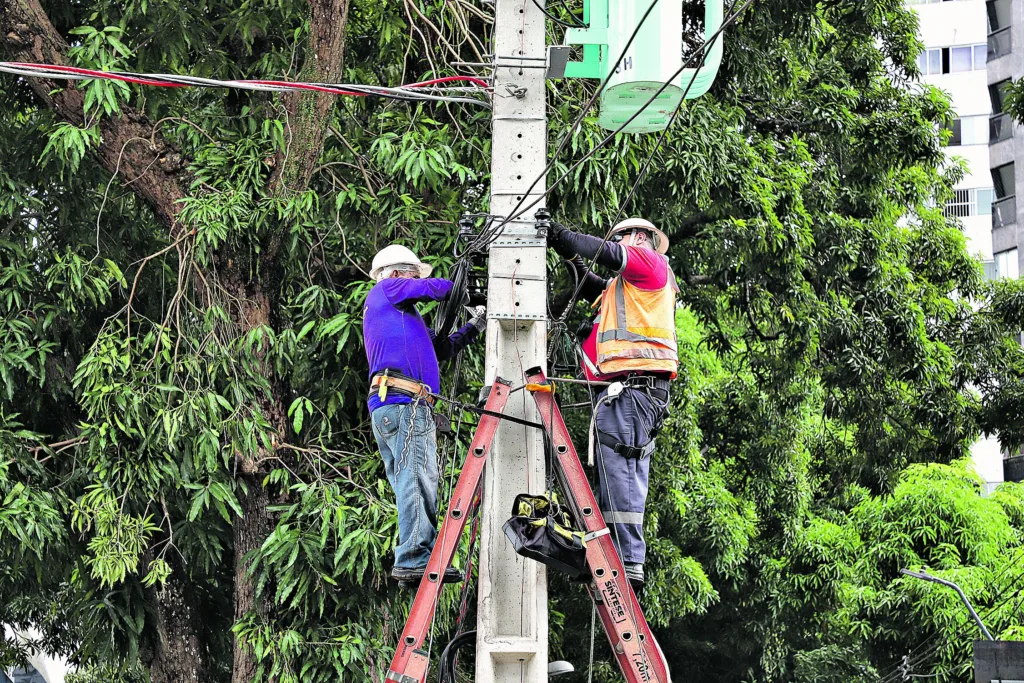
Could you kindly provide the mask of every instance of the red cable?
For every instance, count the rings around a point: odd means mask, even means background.
[[[96,78],[117,80],[144,85],[163,87],[186,87],[188,85],[151,79],[146,79],[128,76],[114,72],[105,72],[69,66],[32,63],[11,62],[15,67],[42,68],[57,71],[91,76]]]
[[[399,87],[408,87],[410,88],[419,87],[441,83],[456,82],[470,82],[483,88],[489,89],[490,87],[487,82],[479,78],[468,76],[448,76],[405,85]]]

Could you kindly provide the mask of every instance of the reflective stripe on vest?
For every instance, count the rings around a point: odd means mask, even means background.
[[[602,296],[597,338],[597,364],[602,374],[630,371],[644,371],[677,373],[678,358],[674,316],[676,284],[674,275],[669,268],[667,281],[663,289],[651,291],[641,289],[627,282],[621,275],[611,281]]]

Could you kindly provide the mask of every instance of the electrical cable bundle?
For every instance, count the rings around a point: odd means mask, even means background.
[[[708,49],[737,18],[752,4],[753,0],[747,0],[739,8],[729,14],[718,29],[699,46],[693,52],[680,67],[641,107],[616,129],[612,131],[593,148],[570,166],[534,200],[524,206],[533,190],[537,185],[555,165],[559,156],[585,118],[587,113],[614,76],[614,70],[605,78],[567,131],[563,135],[549,162],[527,189],[507,217],[495,216],[493,222],[481,234],[478,239],[489,244],[501,234],[506,224],[522,217],[562,183],[581,165],[605,147],[667,89],[682,72],[700,56],[699,70],[707,57]],[[659,1],[654,0],[640,20],[624,46],[618,60],[622,59],[631,46],[643,25]],[[693,82],[691,79],[670,122],[674,121]],[[664,138],[667,126],[657,147]],[[650,158],[644,168],[650,166]],[[634,193],[640,179],[633,189]]]
[[[26,77],[72,80],[104,79],[149,86],[177,88],[185,87],[224,88],[272,92],[310,91],[357,97],[375,96],[402,101],[432,101],[470,104],[489,107],[489,101],[476,98],[443,94],[452,91],[465,94],[481,92],[487,94],[490,88],[488,83],[482,79],[471,76],[449,76],[408,84],[393,88],[389,87],[351,84],[336,84],[311,82],[294,82],[275,80],[223,80],[171,74],[150,74],[131,72],[111,72],[68,66],[17,62],[0,62],[0,71]],[[446,86],[450,83],[471,83],[473,87]]]
[[[457,683],[456,672],[456,660],[459,650],[467,645],[475,642],[477,633],[474,629],[473,631],[467,631],[457,636],[447,644],[440,657],[439,666],[438,683]]]
[[[448,279],[452,281],[454,285],[450,294],[438,304],[434,314],[434,330],[436,338],[448,337],[453,331],[460,317],[463,306],[469,303],[468,287],[469,275],[472,268],[472,263],[470,259],[464,258],[457,261],[450,272]]]

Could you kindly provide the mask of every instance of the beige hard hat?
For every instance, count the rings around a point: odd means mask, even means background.
[[[616,234],[630,231],[636,229],[644,230],[652,234],[655,251],[660,254],[665,254],[669,246],[669,241],[667,235],[656,227],[651,222],[641,218],[635,217],[628,218],[616,224],[609,233],[609,237]]]
[[[373,258],[370,275],[375,281],[380,281],[384,273],[392,269],[407,270],[417,270],[421,278],[429,278],[433,267],[420,261],[412,251],[403,245],[392,244],[379,251]]]

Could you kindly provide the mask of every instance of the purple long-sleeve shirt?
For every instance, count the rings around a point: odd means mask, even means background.
[[[435,394],[441,390],[438,361],[454,357],[479,335],[475,326],[467,324],[448,337],[436,340],[432,330],[428,328],[415,306],[418,301],[442,300],[448,296],[454,286],[451,281],[438,278],[416,279],[390,278],[377,283],[368,294],[364,306],[363,333],[369,367],[369,377],[389,369],[427,384]],[[411,398],[390,391],[382,402],[375,393],[368,398],[368,407],[371,412],[382,405],[412,402]]]

